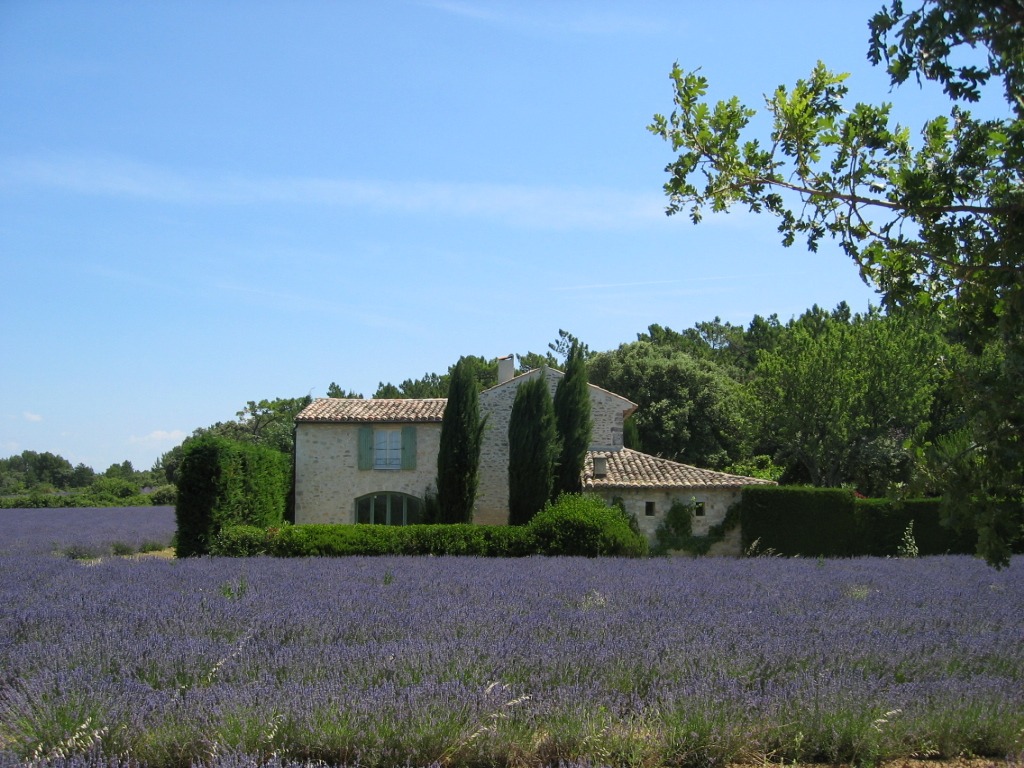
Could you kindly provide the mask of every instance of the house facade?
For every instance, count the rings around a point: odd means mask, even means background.
[[[339,523],[413,524],[421,522],[424,496],[434,485],[445,399],[353,399],[324,398],[315,400],[296,416],[295,453],[295,520],[296,524]]]
[[[367,400],[326,398],[316,400],[296,417],[295,452],[296,485],[295,524],[338,523],[412,524],[421,521],[424,497],[435,488],[437,454],[445,399]],[[644,454],[623,446],[623,423],[637,406],[627,399],[590,384],[593,431],[582,478],[584,491],[624,504],[650,539],[675,501],[695,504],[693,533],[699,535],[724,518],[744,486],[768,481],[706,470]],[[499,361],[499,384],[479,394],[480,412],[487,420],[481,448],[478,492],[473,522],[491,525],[508,524],[508,426],[516,391],[522,383],[543,375],[553,395],[563,373],[553,369],[538,369],[514,377],[513,360],[509,358]],[[725,551],[739,550],[738,539],[726,543]]]

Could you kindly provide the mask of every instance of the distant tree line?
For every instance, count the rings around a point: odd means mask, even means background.
[[[154,504],[173,504],[174,492],[161,473],[155,470],[136,471],[129,460],[113,464],[102,473],[98,473],[83,463],[74,466],[64,457],[48,452],[24,451],[20,454],[0,460],[0,507],[117,506],[134,506]]]

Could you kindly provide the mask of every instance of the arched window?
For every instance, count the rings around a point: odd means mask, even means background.
[[[421,523],[423,515],[423,504],[422,500],[411,495],[394,492],[381,492],[365,495],[355,500],[355,522],[365,524],[408,525]]]

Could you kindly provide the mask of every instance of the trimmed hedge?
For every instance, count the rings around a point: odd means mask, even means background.
[[[365,555],[461,555],[495,557],[520,557],[533,555],[638,556],[646,553],[646,541],[630,529],[628,519],[620,509],[608,506],[598,497],[567,495],[547,507],[526,526],[483,526],[468,524],[395,526],[353,524],[281,526],[262,527],[247,525],[223,526],[212,540],[209,554],[225,556],[271,555],[281,557]]]
[[[957,531],[941,524],[940,499],[900,500],[878,499],[857,499],[855,503],[856,517],[864,554],[878,556],[896,556],[904,534],[909,524],[913,521],[913,536],[920,555],[959,554],[975,554],[977,547],[977,532],[973,530]]]
[[[970,531],[960,532],[942,525],[939,499],[906,500],[858,499],[848,490],[797,487],[754,486],[744,489],[741,503],[742,547],[746,553],[756,541],[758,551],[771,551],[782,556],[897,556],[907,527],[913,521],[913,535],[920,555],[955,554],[973,554],[976,550],[976,532]]]
[[[204,437],[186,444],[177,474],[177,501],[176,505],[177,537],[176,553],[178,557],[207,554],[212,541],[223,527],[233,525],[275,526],[283,523],[290,482],[290,465],[286,455],[272,449],[216,437]]]
[[[840,557],[858,554],[858,532],[854,517],[854,496],[848,490],[799,487],[751,486],[743,490],[741,512],[742,550],[747,553],[756,541],[760,551],[771,550],[786,557],[794,555]]]
[[[223,527],[211,544],[210,554],[224,556],[243,556],[266,555],[282,557],[369,555],[469,555],[493,557],[515,557],[536,554],[536,542],[530,530],[524,527],[498,527],[450,524],[399,526],[328,524],[304,525],[263,528],[244,525]]]

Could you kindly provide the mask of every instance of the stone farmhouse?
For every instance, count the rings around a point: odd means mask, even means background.
[[[414,524],[422,520],[424,496],[433,489],[445,399],[358,399],[318,398],[297,415],[295,439],[295,524],[336,523]],[[744,486],[768,481],[702,469],[652,456],[623,447],[623,422],[638,407],[627,399],[590,384],[593,430],[582,479],[585,492],[598,494],[609,502],[621,500],[650,539],[675,500],[696,504],[693,533],[699,535],[722,520]],[[544,375],[553,394],[563,373],[552,368],[536,369],[515,377],[513,357],[499,360],[499,383],[479,395],[480,412],[488,418],[481,449],[478,492],[473,522],[495,526],[508,523],[508,425],[517,388],[528,380]],[[724,551],[738,550],[738,536],[724,543]]]

